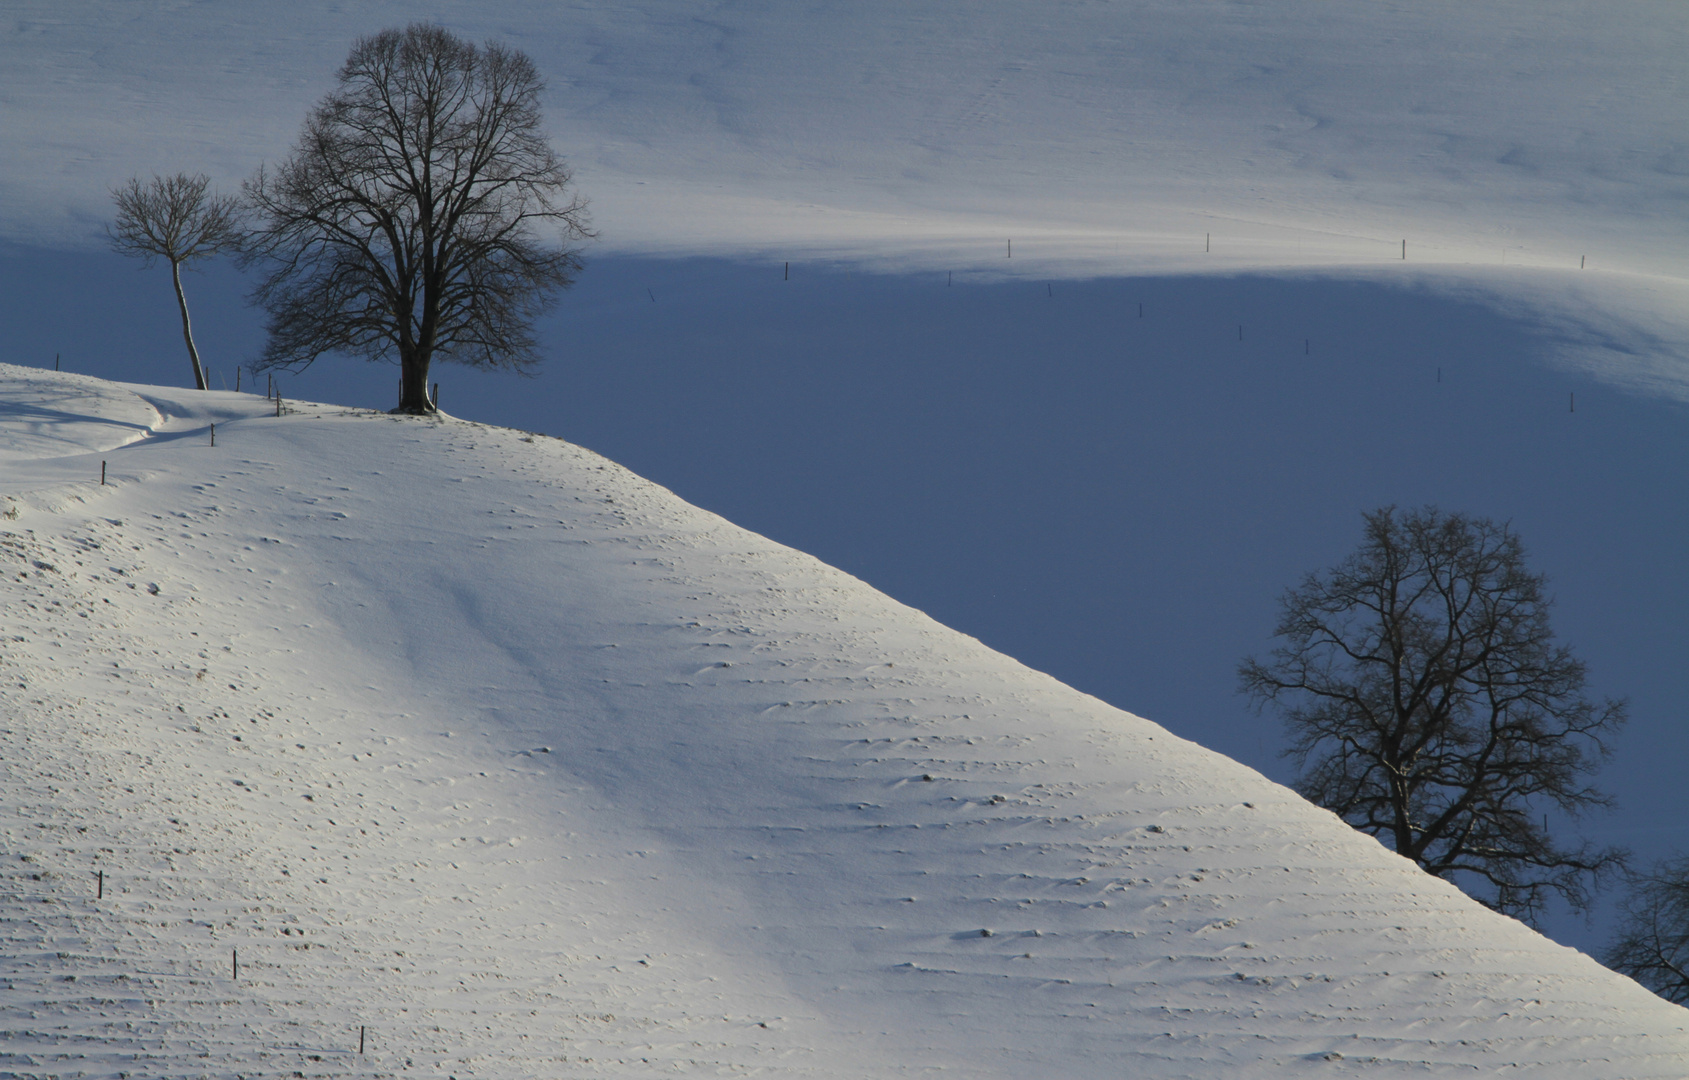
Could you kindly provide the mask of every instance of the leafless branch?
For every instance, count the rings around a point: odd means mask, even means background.
[[[254,297],[269,313],[269,337],[260,367],[300,368],[333,351],[401,364],[403,386],[399,411],[427,412],[427,374],[433,359],[526,372],[540,360],[531,326],[582,269],[578,242],[592,237],[584,202],[572,190],[572,175],[543,138],[538,101],[542,85],[529,58],[496,42],[478,47],[432,25],[419,23],[358,40],[339,76],[339,86],[315,107],[291,156],[273,170],[261,170],[243,189],[260,225],[251,235],[244,257],[265,270]]]
[[[1630,895],[1623,905],[1620,930],[1603,958],[1608,966],[1637,980],[1669,1001],[1689,1006],[1689,857],[1662,862],[1647,873],[1634,875]]]
[[[1532,921],[1552,896],[1586,910],[1601,879],[1622,868],[1625,854],[1619,850],[1561,846],[1550,836],[1541,812],[1551,807],[1572,818],[1610,805],[1610,799],[1583,781],[1609,752],[1605,739],[1626,720],[1623,701],[1591,702],[1582,696],[1586,668],[1566,647],[1554,645],[1544,578],[1526,570],[1521,542],[1506,525],[1429,508],[1403,514],[1389,507],[1366,515],[1365,540],[1358,551],[1324,575],[1310,575],[1281,599],[1280,644],[1267,663],[1248,658],[1240,667],[1241,688],[1259,706],[1278,705],[1290,735],[1288,754],[1302,769],[1298,790],[1435,874],[1452,879],[1497,909]]]
[[[133,178],[111,191],[118,213],[107,234],[115,251],[143,259],[147,266],[158,256],[169,261],[185,341],[198,389],[208,388],[193,336],[179,269],[185,264],[236,248],[240,240],[240,209],[236,199],[211,192],[208,176],[180,174],[167,177],[154,176],[149,183]]]

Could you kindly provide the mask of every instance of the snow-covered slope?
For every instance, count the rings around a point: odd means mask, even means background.
[[[1258,1077],[1291,1075],[1681,1077],[1689,1057],[1689,1014],[1475,903],[1251,771],[1021,666],[826,566],[699,510],[588,451],[510,430],[293,403],[281,417],[265,398],[132,386],[0,366],[0,416],[0,549],[6,621],[0,647],[0,1076],[611,1075]]]

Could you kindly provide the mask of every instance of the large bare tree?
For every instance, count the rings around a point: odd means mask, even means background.
[[[167,177],[154,176],[147,184],[135,178],[112,190],[118,216],[107,232],[115,251],[145,259],[148,266],[156,256],[169,260],[185,340],[197,389],[209,388],[193,338],[190,319],[181,280],[182,265],[235,248],[239,240],[238,204],[233,198],[212,193],[208,176],[178,174]]]
[[[522,371],[538,362],[531,324],[580,271],[579,250],[570,243],[590,237],[584,202],[572,193],[570,173],[541,131],[539,74],[525,54],[494,42],[478,47],[435,25],[419,23],[357,40],[338,76],[338,86],[315,107],[292,154],[272,170],[261,170],[243,189],[257,220],[243,257],[265,269],[254,298],[268,311],[268,341],[258,367],[300,368],[331,351],[398,363],[402,374],[398,413],[432,412],[426,386],[434,359]]]
[[[1284,595],[1276,634],[1283,641],[1267,663],[1248,659],[1240,666],[1241,688],[1259,704],[1277,703],[1289,730],[1291,756],[1301,764],[1300,792],[1496,909],[1533,922],[1552,894],[1586,910],[1601,876],[1622,866],[1624,853],[1583,844],[1562,847],[1548,831],[1547,811],[1575,817],[1611,802],[1586,781],[1608,751],[1605,741],[1626,719],[1623,701],[1592,702],[1582,696],[1586,667],[1552,636],[1544,577],[1526,569],[1521,540],[1504,524],[1429,507],[1403,514],[1390,507],[1366,515],[1361,548],[1323,575],[1311,575]]]

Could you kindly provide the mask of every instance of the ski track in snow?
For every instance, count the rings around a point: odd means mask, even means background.
[[[739,529],[577,446],[506,429],[291,403],[280,418],[262,397],[142,388],[0,365],[0,571],[7,615],[0,648],[0,1077],[687,1075],[852,1076],[1383,1076],[1682,1077],[1689,1014],[1469,899],[1252,771],[1023,667],[813,559]],[[45,401],[71,419],[55,434],[11,404]]]

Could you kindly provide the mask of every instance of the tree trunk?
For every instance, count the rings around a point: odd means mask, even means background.
[[[208,384],[192,337],[188,310],[180,279],[179,263],[172,260],[171,265],[175,293],[181,316],[183,333],[193,369],[196,388],[200,390],[208,390]]]
[[[419,349],[401,357],[401,397],[398,405],[392,412],[398,414],[427,415],[436,412],[428,396],[429,357]]]

